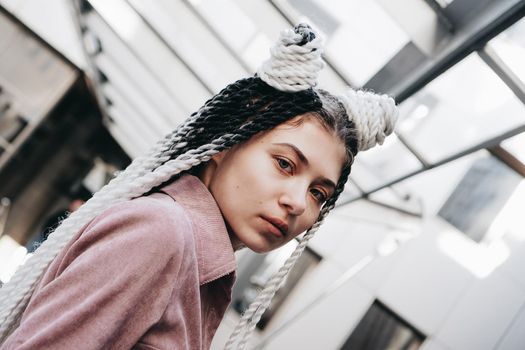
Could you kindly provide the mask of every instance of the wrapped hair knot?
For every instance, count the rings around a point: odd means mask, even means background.
[[[357,130],[358,146],[359,151],[364,151],[373,147],[377,144],[383,144],[385,138],[393,132],[398,118],[398,110],[393,99],[386,95],[380,95],[370,92],[361,90],[357,91],[350,89],[344,95],[338,96],[339,100],[343,103],[349,117],[354,123]]]
[[[317,33],[315,33],[311,27],[306,24],[301,23],[293,29],[282,30],[279,40],[271,49],[271,57],[262,64],[257,73],[261,80],[278,90],[294,92],[308,89],[316,86],[320,70],[323,68],[324,64],[321,57],[322,51],[322,40]]]

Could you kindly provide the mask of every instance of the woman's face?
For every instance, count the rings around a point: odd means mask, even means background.
[[[243,245],[259,253],[268,252],[283,245],[313,225],[325,200],[333,194],[345,160],[345,146],[332,132],[328,131],[314,118],[305,117],[299,126],[285,123],[266,133],[258,134],[243,144],[215,155],[200,176],[216,200],[227,225],[234,249]]]

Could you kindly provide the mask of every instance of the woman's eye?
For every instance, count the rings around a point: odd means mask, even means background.
[[[311,192],[316,199],[319,203],[324,203],[327,199],[326,195],[321,191],[316,189],[312,189]]]
[[[292,172],[293,169],[291,163],[286,160],[282,158],[279,158],[277,159],[279,167],[284,170],[288,172]]]

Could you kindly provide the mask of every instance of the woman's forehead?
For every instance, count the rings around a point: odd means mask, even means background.
[[[298,126],[297,124],[283,123],[264,135],[262,141],[270,145],[279,145],[288,144],[298,149],[308,161],[314,169],[322,169],[328,174],[337,181],[346,159],[346,148],[344,143],[333,131],[329,131],[326,127],[316,120],[311,118],[305,118]]]

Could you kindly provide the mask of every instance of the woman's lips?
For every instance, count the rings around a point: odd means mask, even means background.
[[[274,228],[273,233],[279,236],[286,236],[288,233],[288,225],[282,220],[278,218],[274,217],[270,217],[262,216],[263,219],[271,224],[271,228]]]

